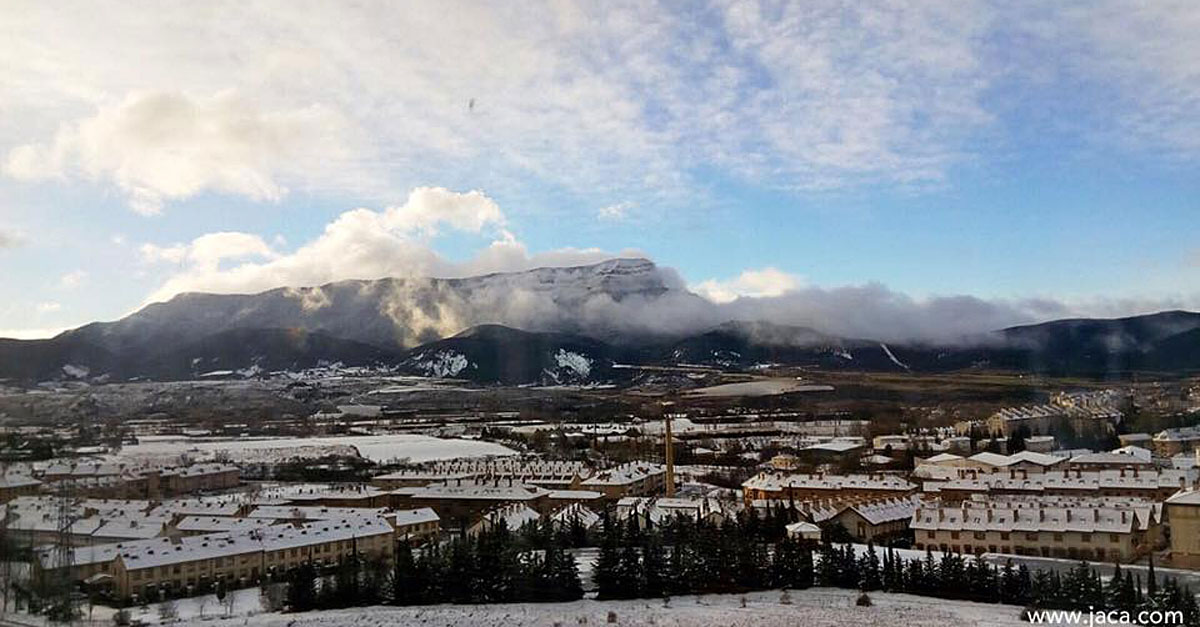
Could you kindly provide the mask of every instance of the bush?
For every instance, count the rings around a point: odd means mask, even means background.
[[[872,602],[868,594],[863,593],[858,596],[856,602],[856,606],[863,607],[868,607],[872,606]]]

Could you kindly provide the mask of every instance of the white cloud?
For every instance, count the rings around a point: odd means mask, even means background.
[[[27,123],[0,125],[0,145],[18,146],[8,154],[8,173],[24,178],[83,175],[113,181],[145,213],[206,190],[275,201],[291,188],[335,180],[345,190],[384,192],[451,172],[474,184],[521,186],[532,179],[574,190],[652,201],[665,195],[693,197],[709,183],[692,172],[711,166],[778,187],[831,187],[866,181],[897,182],[938,179],[970,151],[963,142],[991,123],[979,104],[988,81],[976,46],[989,15],[981,0],[947,0],[886,8],[828,1],[772,5],[728,0],[699,13],[667,2],[616,2],[597,7],[568,1],[505,6],[457,1],[433,11],[423,3],[311,6],[300,12],[284,1],[211,8],[188,4],[160,7],[149,13],[132,5],[72,13],[40,3],[8,4],[0,18],[11,26],[5,48],[13,62],[0,69],[8,114]]]
[[[597,215],[599,219],[607,221],[623,221],[627,216],[628,211],[634,207],[635,203],[627,201],[602,207],[598,210]]]
[[[204,235],[190,243],[161,246],[145,243],[140,249],[145,262],[174,264],[180,267],[147,300],[161,301],[183,292],[253,293],[277,287],[312,286],[345,279],[426,276],[455,277],[502,271],[514,271],[542,265],[567,265],[596,262],[614,255],[595,249],[569,249],[533,254],[503,227],[507,219],[496,203],[479,191],[459,193],[440,188],[419,188],[412,191],[405,204],[376,211],[363,208],[346,211],[324,227],[322,234],[289,253],[279,252],[257,235],[242,233],[217,233]],[[447,261],[430,248],[429,239],[443,228],[474,234],[493,234],[495,239],[472,259],[459,262]]]
[[[26,238],[22,233],[13,229],[0,228],[0,250],[19,247],[25,244]]]
[[[67,326],[63,327],[27,328],[0,329],[0,338],[25,340],[44,339],[53,337],[73,327]]]
[[[49,301],[38,303],[35,307],[35,309],[38,314],[45,314],[57,312],[61,310],[61,304],[57,302]]]
[[[728,303],[741,298],[755,298],[776,297],[794,291],[804,283],[801,278],[772,267],[747,270],[731,280],[708,279],[692,287],[693,291],[716,303]]]
[[[110,180],[126,194],[133,209],[142,214],[157,214],[166,200],[185,199],[206,191],[236,194],[257,200],[278,201],[287,193],[286,180],[314,183],[327,176],[326,165],[346,157],[346,120],[324,105],[264,112],[255,101],[230,90],[197,99],[179,92],[135,92],[120,102],[102,107],[95,115],[61,126],[51,142],[20,145],[8,153],[5,169],[9,175],[22,180],[40,180],[78,174],[94,179]]]
[[[59,280],[60,287],[67,289],[73,289],[79,287],[88,276],[87,272],[78,268],[61,276]]]

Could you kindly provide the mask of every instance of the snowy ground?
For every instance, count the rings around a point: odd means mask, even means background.
[[[740,397],[767,396],[800,392],[824,392],[833,390],[833,386],[808,384],[794,379],[772,379],[766,380],[724,384],[687,391],[684,396],[711,397]]]
[[[350,447],[357,450],[361,456],[380,463],[405,458],[414,463],[454,458],[511,455],[516,452],[499,444],[474,440],[446,439],[414,434],[391,434],[385,435],[305,438],[208,440],[198,439],[187,441],[151,441],[121,448],[122,458],[172,458],[187,453],[195,457],[205,457],[222,453],[232,460],[253,462],[262,457],[276,458],[291,451],[291,456],[319,456],[324,449],[327,453]]]
[[[376,607],[298,614],[261,614],[214,619],[215,611],[206,619],[180,617],[181,623],[219,627],[250,625],[269,627],[308,627],[408,625],[427,627],[450,627],[464,625],[487,627],[594,625],[606,625],[610,612],[615,613],[615,625],[654,625],[660,627],[690,627],[793,626],[816,627],[852,625],[856,627],[936,626],[951,625],[1007,626],[1021,625],[1018,607],[939,600],[905,595],[877,593],[871,595],[874,605],[866,608],[855,607],[856,592],[837,589],[813,589],[790,592],[791,605],[782,603],[779,590],[741,595],[715,595],[680,597],[666,603],[662,600],[602,601],[585,600],[571,603],[461,606]]]

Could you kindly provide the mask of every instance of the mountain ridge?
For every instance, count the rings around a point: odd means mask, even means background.
[[[615,360],[647,364],[693,363],[742,370],[770,364],[826,369],[933,372],[975,369],[1010,370],[1055,375],[1110,376],[1133,371],[1200,371],[1200,313],[1176,310],[1112,319],[1072,318],[999,329],[957,344],[894,342],[836,336],[815,329],[756,320],[718,320],[697,304],[703,299],[687,290],[676,275],[643,258],[620,258],[584,266],[535,268],[527,271],[454,278],[349,279],[311,287],[283,287],[252,294],[182,293],[163,303],[153,303],[119,320],[86,324],[46,340],[0,340],[0,378],[37,380],[108,373],[115,377],[186,378],[200,375],[194,363],[211,370],[303,368],[322,363],[377,364],[412,373],[449,373],[465,360],[481,373],[466,377],[481,382],[520,383],[577,382],[612,379]],[[438,351],[451,351],[464,359],[428,361]]]

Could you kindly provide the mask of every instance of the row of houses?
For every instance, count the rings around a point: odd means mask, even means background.
[[[173,467],[152,467],[121,463],[95,462],[52,463],[37,477],[26,474],[16,474],[0,477],[0,502],[7,502],[13,498],[50,491],[71,493],[76,496],[98,498],[132,498],[163,499],[177,496],[232,489],[239,486],[241,478],[240,469],[234,465],[213,463]]]
[[[336,520],[320,520],[296,526],[284,525],[202,535],[153,538],[146,540],[81,548],[49,547],[35,551],[31,577],[40,583],[63,576],[95,588],[108,587],[117,598],[134,600],[158,597],[165,594],[182,595],[210,590],[220,582],[229,588],[244,587],[308,562],[331,565],[355,553],[369,559],[390,560],[395,550],[395,530],[387,520],[378,517],[357,516]]]

